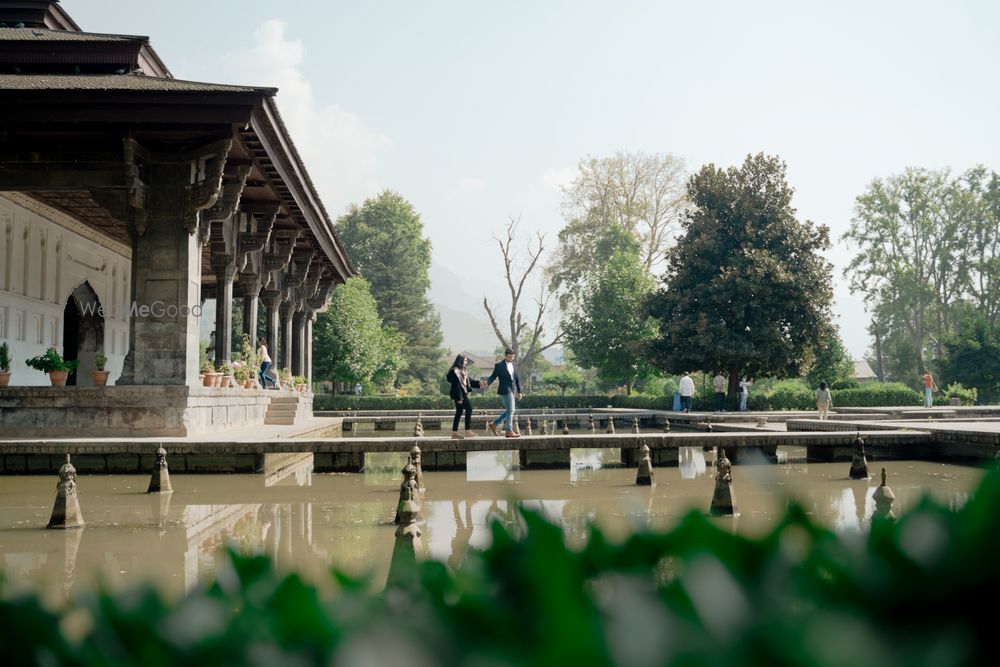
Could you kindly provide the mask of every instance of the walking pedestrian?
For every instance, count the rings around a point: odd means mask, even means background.
[[[490,386],[495,379],[499,379],[498,393],[504,406],[504,412],[495,420],[487,424],[488,428],[494,435],[498,435],[497,426],[504,424],[505,436],[509,438],[515,438],[520,436],[514,429],[514,414],[516,406],[515,395],[516,389],[516,399],[520,400],[523,396],[520,380],[514,362],[515,354],[512,349],[506,348],[504,355],[504,359],[496,363],[492,373],[486,381],[486,387]]]
[[[261,388],[267,389],[268,385],[267,382],[269,378],[267,372],[273,362],[269,355],[265,342],[261,340],[258,347],[258,356],[260,360],[260,372]],[[272,387],[275,384],[272,380]]]
[[[458,354],[446,377],[450,384],[450,397],[455,403],[456,410],[453,421],[452,439],[462,439],[468,437],[475,437],[476,433],[472,429],[472,403],[468,393],[473,388],[482,388],[486,385],[482,381],[470,378],[467,371],[468,359],[464,354]],[[465,416],[465,433],[459,433],[459,426],[463,412]]]
[[[828,417],[828,412],[832,405],[832,395],[825,381],[820,383],[820,385],[816,392],[816,404],[818,411],[820,420],[826,420]]]

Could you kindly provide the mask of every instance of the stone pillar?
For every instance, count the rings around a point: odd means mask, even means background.
[[[202,243],[199,234],[200,212],[214,204],[221,188],[222,171],[232,140],[224,140],[179,156],[150,154],[136,144],[129,144],[131,158],[143,166],[135,171],[143,176],[129,195],[127,217],[132,235],[132,295],[136,309],[129,321],[129,349],[118,385],[196,385],[199,368],[199,329]]]
[[[305,313],[301,311],[297,311],[294,315],[293,320],[292,357],[292,371],[293,375],[305,375],[305,344],[306,318]]]
[[[263,298],[265,309],[265,318],[266,324],[265,341],[272,359],[276,366],[280,367],[281,360],[278,353],[279,349],[278,342],[280,325],[279,308],[281,301],[280,293],[276,295],[269,295],[265,292]]]
[[[244,332],[248,336],[252,349],[257,350],[257,327],[259,282],[257,282],[255,288],[252,284],[248,287],[244,287],[243,296]]]
[[[292,326],[293,315],[292,304],[285,302],[279,306],[281,339],[280,344],[280,360],[281,368],[292,368],[292,341],[293,335]]]
[[[232,334],[233,281],[236,273],[236,265],[229,256],[213,254],[213,265],[216,277],[216,309],[215,364],[217,368],[232,361]]]
[[[313,325],[315,318],[315,312],[309,311],[306,316],[304,352],[305,352],[305,365],[304,374],[307,380],[310,389],[311,391],[313,377],[312,373],[313,365]]]

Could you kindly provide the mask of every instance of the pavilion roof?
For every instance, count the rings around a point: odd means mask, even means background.
[[[197,82],[161,77],[154,77],[136,73],[124,73],[122,74],[0,74],[0,90],[113,91],[186,92],[239,92],[250,93],[257,92],[274,93],[277,89],[234,85]]]
[[[148,42],[149,38],[145,36],[123,35],[100,33],[81,32],[33,27],[14,28],[10,27],[0,27],[0,41],[49,42],[113,42],[117,43],[126,42]]]

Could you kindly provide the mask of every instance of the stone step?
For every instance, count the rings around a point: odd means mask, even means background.
[[[295,421],[294,417],[274,416],[276,417],[268,416],[265,420],[265,425],[294,425]]]

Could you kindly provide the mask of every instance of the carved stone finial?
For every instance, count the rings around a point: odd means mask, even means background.
[[[565,435],[569,435],[570,431],[568,425],[568,419],[564,418],[563,423],[562,434]]]
[[[543,418],[541,421],[541,430],[540,434],[544,436],[544,435],[548,435],[548,420],[547,420]]]
[[[60,467],[58,474],[59,480],[56,487],[57,493],[52,512],[47,528],[63,529],[70,528],[78,528],[85,525],[80,509],[76,479],[76,468],[71,464],[70,454],[66,453],[66,462]]]
[[[664,423],[663,430],[664,433],[669,433],[670,431],[670,423],[668,419],[664,419]]]
[[[855,447],[849,474],[849,479],[869,479],[869,473],[866,458],[865,445],[864,441],[860,436],[860,431],[854,443]]]
[[[886,468],[881,468],[881,484],[875,491],[872,497],[876,504],[876,508],[873,515],[873,519],[882,519],[895,520],[895,516],[891,507],[895,499],[894,492],[887,486],[886,475]]]
[[[402,468],[403,480],[400,486],[400,494],[394,524],[408,524],[419,520],[420,508],[420,499],[419,488],[416,478],[416,467],[409,462]]]
[[[596,433],[596,426],[594,418],[592,412],[589,416],[589,429],[591,433]]]
[[[632,433],[634,434],[638,434],[640,433],[638,417],[634,415],[632,425]]]
[[[415,444],[410,451],[409,456],[410,462],[415,468],[415,479],[417,484],[417,488],[421,491],[425,490],[422,472],[422,466],[421,451],[419,447]]]
[[[615,434],[614,420],[613,416],[609,415],[607,420],[607,424],[606,433],[609,434]]]
[[[720,448],[716,468],[715,486],[710,511],[714,515],[737,515],[737,509],[734,497],[732,478],[732,465],[727,456],[724,448]]]
[[[147,493],[172,493],[172,488],[169,475],[168,466],[166,459],[166,451],[162,446],[157,449],[156,459],[151,476]]]
[[[424,430],[422,422],[422,413],[418,413],[416,421],[414,427],[414,431],[413,433],[414,437],[424,437]]]
[[[526,429],[526,435],[530,436],[533,435],[532,430],[532,423],[530,418],[531,417],[527,418]]]
[[[647,444],[643,444],[640,450],[641,457],[638,465],[635,485],[652,485],[653,481],[653,466],[651,458],[651,451]]]

